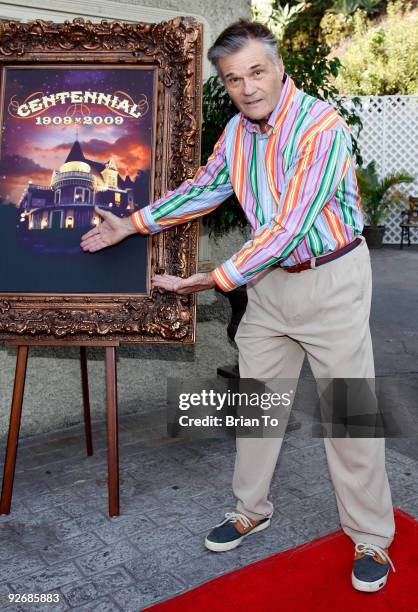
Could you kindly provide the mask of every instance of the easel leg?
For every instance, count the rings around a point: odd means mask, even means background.
[[[22,407],[26,374],[28,351],[28,345],[19,345],[17,355],[16,367],[8,436],[3,475],[2,491],[0,501],[0,514],[9,514],[10,512],[16,461],[18,441],[20,428]]]
[[[118,420],[117,397],[117,382],[116,359],[116,348],[114,347],[106,347],[106,383],[107,405],[108,439],[108,480],[109,502],[109,516],[119,516],[119,472],[118,449]]]
[[[84,416],[85,434],[87,455],[92,457],[93,453],[92,433],[90,408],[89,397],[88,376],[86,346],[80,346],[80,356],[81,376],[82,384],[83,406]]]

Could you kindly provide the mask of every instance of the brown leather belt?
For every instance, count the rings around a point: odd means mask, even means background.
[[[319,257],[313,258],[309,260],[302,263],[291,266],[278,266],[287,272],[292,273],[297,273],[305,270],[312,269],[334,260],[353,250],[363,242],[362,238],[358,237],[355,240],[340,249]],[[312,265],[313,260],[315,262],[313,266]]]

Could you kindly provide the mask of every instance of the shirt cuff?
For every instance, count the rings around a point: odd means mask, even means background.
[[[142,209],[137,211],[130,216],[132,222],[139,233],[144,234],[151,234],[160,231],[159,227],[154,221],[148,207]]]
[[[218,266],[210,272],[212,278],[218,287],[223,291],[227,292],[237,288],[238,287],[246,284],[248,280],[242,276],[233,263],[231,259]]]

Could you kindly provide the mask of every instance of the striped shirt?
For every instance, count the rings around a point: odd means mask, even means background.
[[[278,263],[283,267],[297,264],[338,249],[349,243],[363,230],[363,219],[352,154],[352,145],[348,127],[343,119],[330,105],[297,89],[292,79],[287,75],[277,104],[267,122],[267,131],[262,133],[258,124],[239,112],[228,122],[205,166],[200,167],[195,176],[146,207],[134,213],[131,218],[137,230],[144,234],[155,233],[174,225],[189,221],[213,210],[234,192],[245,213],[252,230],[251,239],[234,255],[211,272],[214,282],[226,292],[252,280],[270,266]]]

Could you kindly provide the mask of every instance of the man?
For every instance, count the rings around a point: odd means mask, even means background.
[[[227,91],[240,112],[228,122],[205,167],[200,168],[194,178],[125,220],[98,210],[105,221],[82,237],[82,249],[93,252],[120,241],[131,233],[155,233],[213,210],[234,191],[253,230],[252,238],[235,255],[208,274],[196,274],[186,279],[163,275],[153,277],[154,286],[183,294],[219,287],[226,291],[247,283],[249,303],[236,335],[241,377],[260,379],[298,379],[305,353],[316,378],[374,378],[374,366],[369,324],[371,293],[371,270],[367,246],[360,237],[363,225],[348,128],[341,117],[329,105],[298,90],[284,68],[274,36],[261,24],[241,20],[227,28],[210,48],[208,56],[220,75]],[[385,441],[381,438],[325,438],[325,447],[343,530],[355,542],[352,583],[357,590],[376,591],[384,586],[392,563],[387,553],[394,536],[393,506],[385,467]],[[205,546],[216,553],[237,547],[245,537],[269,527],[273,507],[267,496],[281,445],[282,438],[238,438],[233,487],[238,506],[206,537]]]

